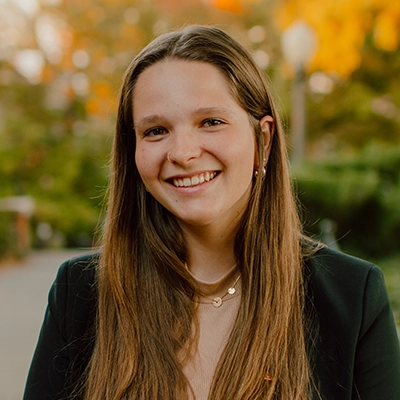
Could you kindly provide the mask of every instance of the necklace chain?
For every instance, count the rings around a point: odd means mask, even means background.
[[[236,292],[236,286],[239,281],[241,277],[240,273],[231,286],[230,286],[224,295],[220,296],[215,296],[212,300],[212,305],[216,308],[218,308],[222,306],[223,302],[223,300],[226,296],[235,294]],[[192,276],[196,279],[190,271],[187,264],[185,263],[186,268]]]
[[[223,303],[223,299],[228,295],[232,295],[235,294],[236,290],[236,286],[239,281],[241,277],[241,275],[240,273],[234,282],[228,289],[226,293],[222,296],[221,297],[217,296],[212,299],[212,305],[216,308],[217,308],[221,307]]]

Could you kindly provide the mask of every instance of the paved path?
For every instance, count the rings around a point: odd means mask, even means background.
[[[47,301],[47,295],[51,284],[54,279],[60,264],[67,259],[86,252],[78,250],[54,250],[50,251],[34,252],[21,263],[7,264],[0,265],[0,400],[21,400],[24,388],[27,373],[42,321]]]

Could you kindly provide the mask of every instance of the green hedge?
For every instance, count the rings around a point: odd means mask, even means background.
[[[0,176],[1,180],[0,199],[8,196],[25,195],[33,199],[35,207],[31,220],[32,246],[36,248],[57,247],[88,247],[92,245],[95,231],[101,210],[101,204],[107,182],[108,172],[107,164],[111,145],[107,132],[101,131],[89,130],[89,124],[83,126],[88,129],[83,136],[70,131],[63,125],[37,128],[28,118],[26,121],[8,121],[7,129],[9,141],[0,146]],[[5,234],[4,239],[0,238],[0,260],[12,245]],[[29,135],[24,131],[25,136],[21,139],[18,135],[21,123],[30,127]],[[0,221],[0,236],[8,224]],[[20,143],[24,145],[21,150]]]
[[[325,218],[333,220],[337,226],[336,236],[339,240],[338,244],[342,249],[366,255],[379,257],[400,251],[400,147],[387,147],[374,144],[369,146],[361,152],[351,158],[345,157],[338,157],[332,160],[306,163],[300,168],[293,171],[294,180],[297,187],[299,199],[302,205],[303,220],[307,231],[311,234],[318,235],[320,231],[318,222]]]

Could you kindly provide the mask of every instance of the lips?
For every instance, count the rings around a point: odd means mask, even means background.
[[[215,171],[211,171],[213,172],[207,172],[203,173],[190,177],[179,178],[175,178],[171,179],[172,184],[176,187],[190,187],[199,185],[205,182],[211,181],[213,179],[217,176],[217,172]]]

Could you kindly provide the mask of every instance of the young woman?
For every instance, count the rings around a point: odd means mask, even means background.
[[[126,73],[121,94],[115,138],[107,220],[100,254],[71,260],[62,265],[50,293],[48,307],[26,387],[24,400],[66,399],[145,400],[208,399],[212,400],[289,399],[391,400],[400,399],[400,360],[398,339],[382,275],[376,266],[315,244],[303,236],[291,188],[282,126],[267,83],[246,51],[223,31],[212,27],[192,26],[162,36],[151,43],[135,58]]]

